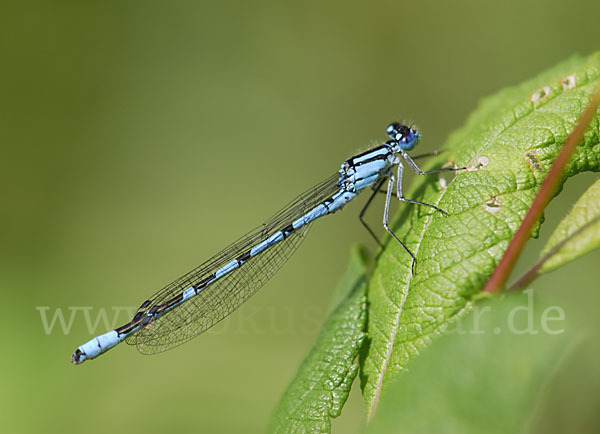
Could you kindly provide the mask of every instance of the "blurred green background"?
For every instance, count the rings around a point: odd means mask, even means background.
[[[3,2],[0,8],[2,193],[0,284],[4,295],[0,426],[4,432],[241,432],[264,432],[271,412],[324,321],[332,290],[345,265],[350,245],[359,241],[375,247],[356,218],[362,203],[349,204],[346,211],[317,223],[297,255],[249,303],[215,330],[183,346],[155,357],[144,357],[125,345],[79,367],[70,364],[71,351],[94,335],[127,321],[131,310],[158,289],[261,222],[298,193],[337,170],[340,162],[383,138],[386,123],[398,119],[416,122],[423,135],[422,150],[439,149],[448,133],[460,125],[482,96],[526,79],[576,53],[588,54],[600,48],[600,3],[588,1],[420,2],[266,2],[262,1]],[[575,333],[588,332],[576,355],[563,364],[540,402],[542,414],[539,430],[581,432],[600,430],[600,375],[598,371],[598,252],[535,283],[554,304],[563,306]],[[570,205],[597,176],[587,174],[568,182],[562,195],[550,207],[541,237],[544,241]],[[363,407],[357,385],[341,419],[334,421],[334,432],[359,432],[364,421]],[[535,241],[522,259],[520,269],[533,262],[542,242]],[[47,333],[43,324],[58,312],[65,316],[65,328],[57,320]],[[369,215],[374,224],[380,221],[380,210]]]

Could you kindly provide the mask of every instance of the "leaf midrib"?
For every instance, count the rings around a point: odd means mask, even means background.
[[[392,335],[386,350],[382,368],[379,372],[377,378],[374,396],[373,403],[369,412],[368,419],[372,418],[378,404],[385,374],[394,348],[395,339],[399,329],[400,322],[400,318],[402,314],[404,305],[408,295],[409,289],[413,280],[414,276],[411,270],[411,275],[404,286],[403,294],[398,307],[398,311],[394,318],[394,323]],[[417,258],[425,234],[429,228],[434,218],[434,213],[431,213],[428,217],[418,238],[416,251],[413,253]],[[379,274],[378,280],[386,296],[392,304],[395,304],[387,293],[386,287],[382,284],[381,279],[382,275]],[[433,204],[437,206],[449,189],[447,187]]]

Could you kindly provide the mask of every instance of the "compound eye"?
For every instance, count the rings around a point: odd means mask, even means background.
[[[397,135],[397,140],[403,140],[405,141],[411,134],[411,129],[408,127],[404,125],[402,125],[399,129]]]
[[[386,132],[389,138],[393,140],[397,140],[397,136],[400,130],[400,129],[405,126],[403,125],[398,122],[394,122],[387,127]]]

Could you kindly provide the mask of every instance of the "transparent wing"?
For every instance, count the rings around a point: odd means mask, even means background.
[[[152,354],[170,349],[187,341],[210,328],[223,319],[240,306],[258,290],[285,262],[301,243],[310,226],[307,225],[287,238],[285,243],[279,243],[248,261],[243,266],[220,279],[207,287],[199,294],[141,329],[137,334],[137,347],[140,352],[146,354]]]
[[[137,345],[139,351],[146,354],[151,354],[167,350],[181,344],[205,331],[223,319],[240,306],[263,285],[285,262],[300,244],[311,225],[306,225],[291,234],[284,240],[266,249],[220,279],[207,286],[198,294],[142,327],[126,339],[127,344]],[[230,261],[249,251],[253,247],[290,224],[309,210],[331,196],[339,190],[339,173],[335,174],[321,183],[300,195],[265,223],[247,234],[204,263],[159,291],[141,305],[136,314],[139,317],[156,306],[160,306],[188,288],[201,282]]]

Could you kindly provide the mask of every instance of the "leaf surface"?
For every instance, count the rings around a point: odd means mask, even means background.
[[[348,267],[338,286],[335,307],[312,348],[285,392],[273,416],[269,432],[276,433],[329,433],[331,426],[330,419],[339,416],[342,407],[346,401],[352,384],[358,371],[357,355],[365,336],[366,318],[366,287],[365,274],[366,268],[364,251],[357,247],[352,250]]]
[[[600,248],[600,180],[598,180],[583,194],[566,217],[561,222],[553,233],[541,254],[545,259],[539,270],[540,274],[553,270],[580,257],[593,250]]]
[[[562,362],[573,354],[581,340],[580,331],[572,332],[563,310],[559,316],[558,306],[551,306],[539,297],[534,297],[533,289],[479,304],[453,326],[449,333],[434,342],[415,363],[410,365],[407,373],[393,382],[386,397],[368,428],[367,433],[457,433],[464,434],[528,432],[527,427],[540,403],[544,401],[548,384],[559,370]]]
[[[405,370],[410,361],[417,356],[451,323],[470,310],[475,299],[502,256],[529,207],[553,161],[594,91],[600,72],[600,52],[585,58],[575,57],[520,85],[506,89],[484,100],[463,127],[450,136],[444,147],[445,151],[431,166],[438,167],[448,163],[467,168],[452,179],[432,175],[419,177],[406,197],[435,205],[449,212],[450,217],[416,205],[403,206],[393,226],[394,231],[417,257],[416,273],[412,275],[410,258],[396,242],[388,242],[377,262],[369,283],[368,345],[362,355],[361,383],[368,412],[372,416],[382,393],[390,382]],[[567,177],[585,171],[600,171],[599,115],[593,120],[567,171]]]

